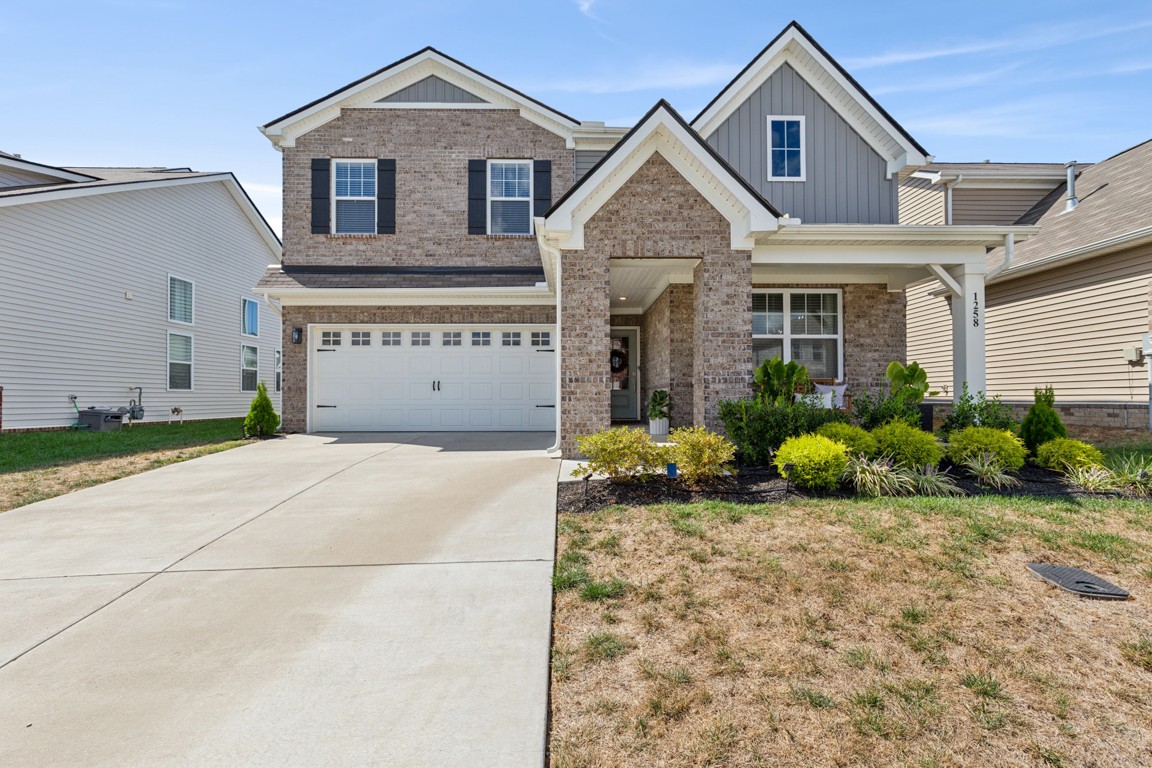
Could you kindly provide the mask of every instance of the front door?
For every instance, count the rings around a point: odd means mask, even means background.
[[[636,420],[640,418],[639,407],[639,393],[638,366],[639,361],[638,334],[637,329],[612,329],[609,361],[611,381],[611,419],[616,420]]]

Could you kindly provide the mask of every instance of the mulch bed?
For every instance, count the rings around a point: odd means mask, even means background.
[[[782,478],[775,467],[740,467],[735,476],[726,477],[699,488],[689,488],[681,482],[661,477],[642,482],[615,482],[605,479],[566,481],[559,482],[557,504],[558,513],[592,512],[614,505],[643,506],[667,503],[683,503],[705,501],[718,501],[747,504],[779,503],[791,499],[820,498],[851,498],[851,494],[844,492],[814,493],[800,491]],[[1000,490],[983,487],[954,467],[950,471],[958,486],[970,495],[1076,498],[1102,495],[1087,492],[1070,482],[1060,474],[1043,468],[1027,465],[1016,474],[1022,485]]]

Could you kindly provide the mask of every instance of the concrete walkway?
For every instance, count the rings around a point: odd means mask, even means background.
[[[0,514],[0,766],[542,766],[544,756],[557,461],[545,457],[549,434],[423,434],[290,436],[175,465]]]

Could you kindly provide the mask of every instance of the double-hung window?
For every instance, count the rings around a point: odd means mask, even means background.
[[[768,116],[768,181],[805,181],[804,116]]]
[[[532,234],[532,207],[533,193],[532,188],[533,164],[532,160],[490,160],[488,167],[489,195],[488,204],[488,234]]]
[[[192,335],[168,332],[168,390],[193,390],[193,339]]]
[[[334,234],[376,234],[376,215],[377,209],[376,196],[377,162],[373,160],[334,160]]]
[[[253,392],[257,390],[258,372],[258,360],[259,354],[257,346],[241,345],[241,392]]]
[[[242,301],[242,335],[258,336],[259,306],[258,302],[245,298]]]
[[[786,362],[794,361],[807,367],[810,379],[842,380],[843,339],[841,295],[839,291],[780,290],[762,292],[758,291],[753,294],[753,344],[754,362],[756,366],[778,355]]]
[[[168,297],[168,316],[170,321],[189,325],[193,323],[193,300],[194,289],[193,282],[169,275]]]

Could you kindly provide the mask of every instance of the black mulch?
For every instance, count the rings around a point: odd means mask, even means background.
[[[615,482],[604,479],[566,481],[559,483],[557,507],[559,513],[591,512],[615,505],[636,506],[703,501],[720,501],[747,504],[779,503],[789,499],[818,498],[851,498],[852,494],[843,491],[826,493],[801,492],[781,477],[774,467],[741,467],[736,474],[698,488],[688,488],[682,482],[661,477],[642,482]],[[1100,495],[1086,492],[1056,472],[1026,464],[1017,475],[1022,485],[999,490],[981,486],[956,468],[950,468],[950,474],[968,495],[1010,496],[1033,496],[1068,499]]]

